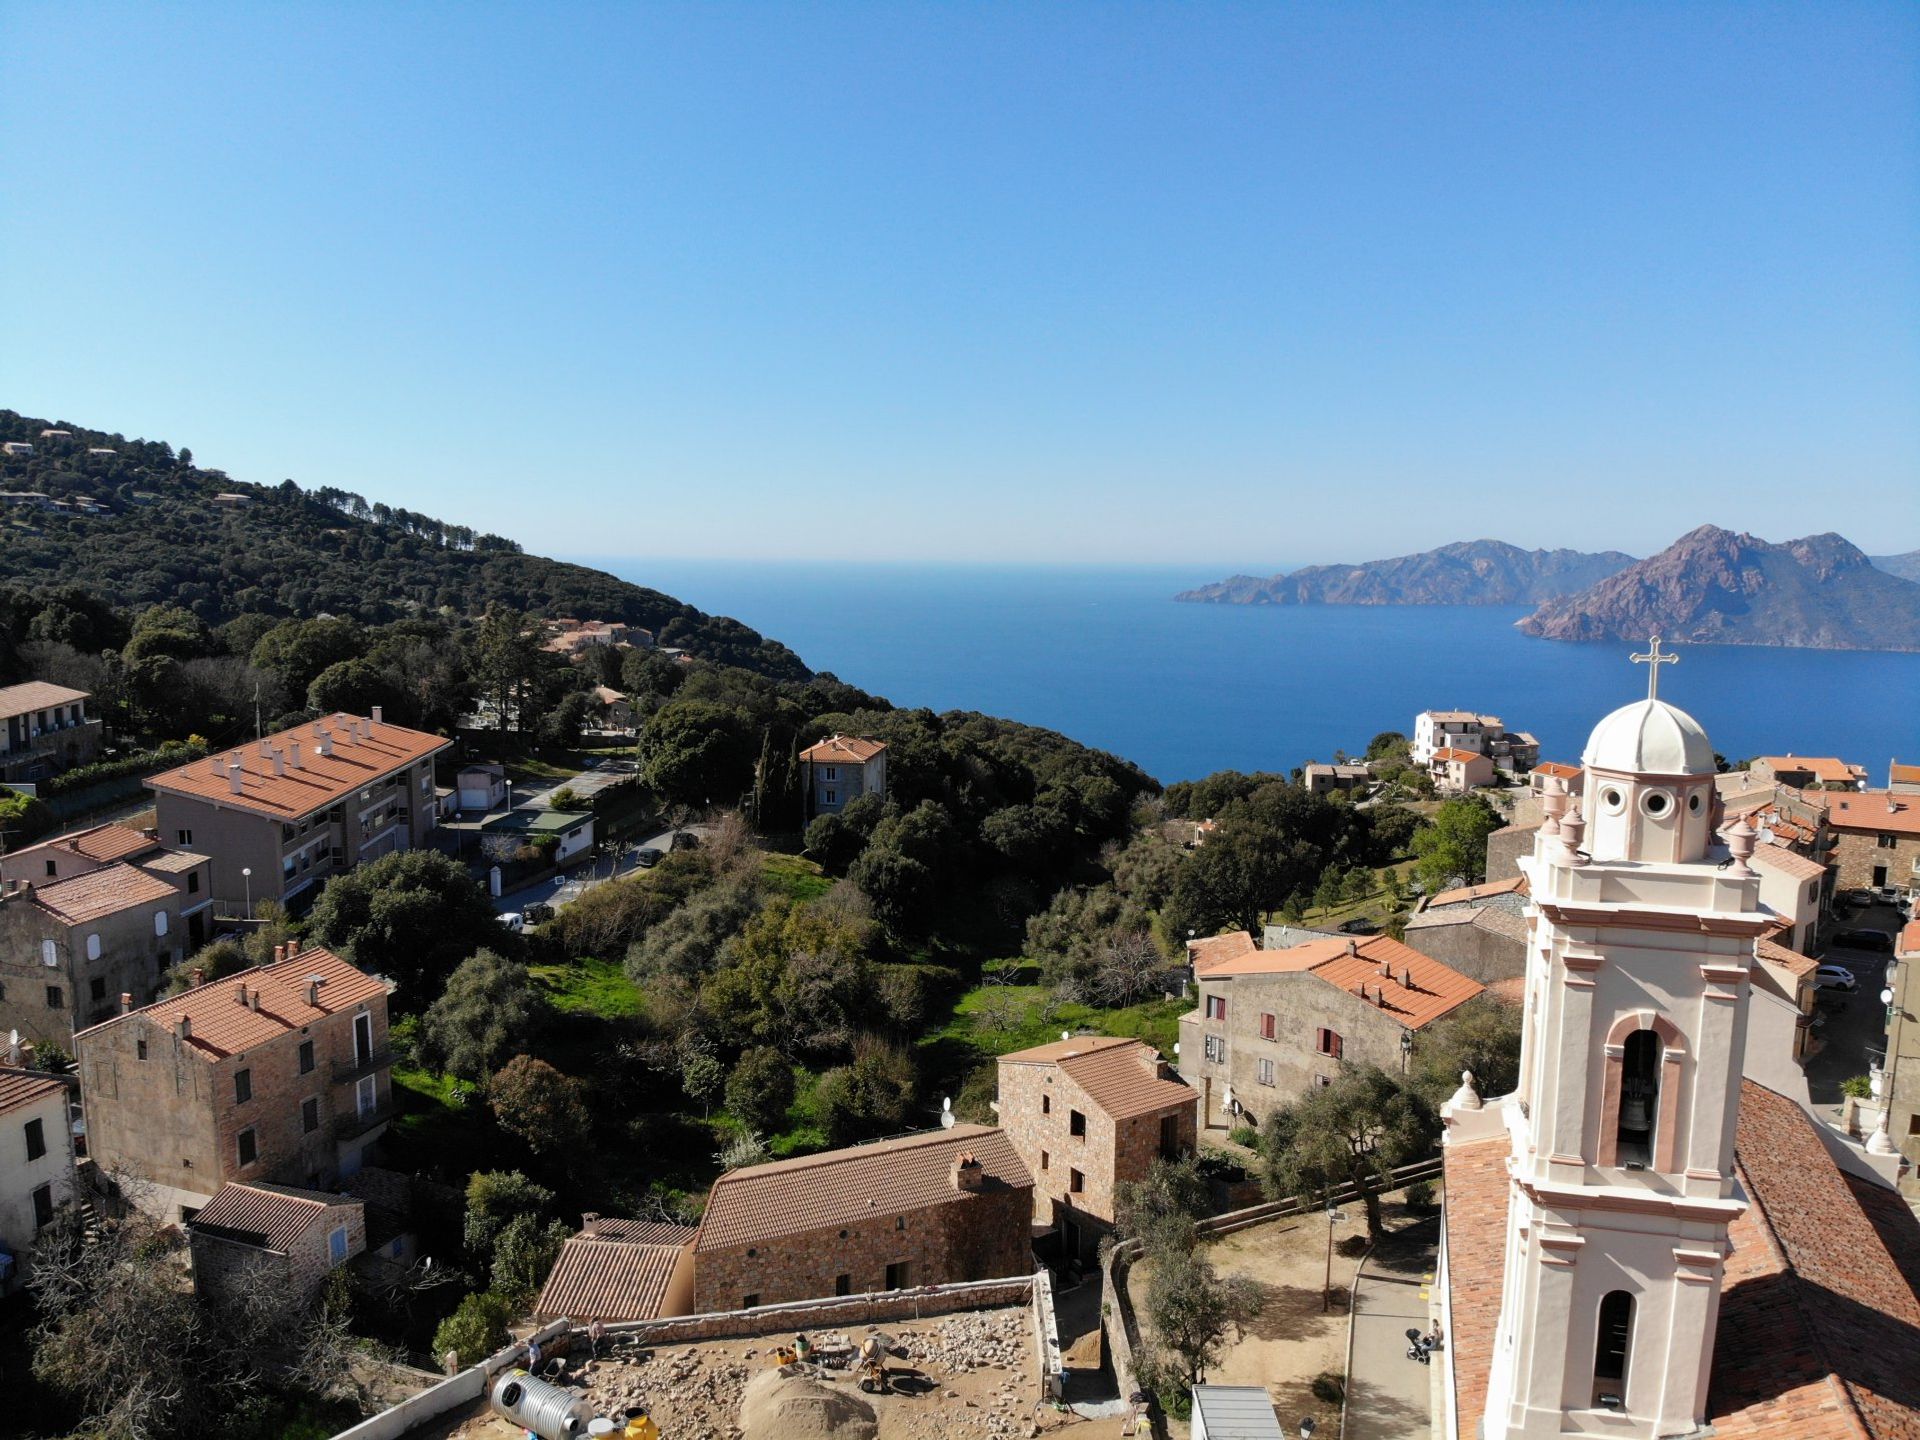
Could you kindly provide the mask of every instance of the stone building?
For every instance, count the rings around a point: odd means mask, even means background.
[[[1487,836],[1485,874],[1488,882],[1514,878],[1519,875],[1518,861],[1521,856],[1531,852],[1535,832],[1538,827],[1536,823],[1506,825]]]
[[[1371,767],[1363,763],[1310,763],[1302,769],[1302,783],[1311,795],[1325,795],[1337,792],[1364,791],[1372,783]]]
[[[71,1080],[34,1071],[0,1067],[0,1297],[15,1291],[26,1278],[32,1246],[39,1233],[73,1197],[75,1189],[75,1161],[68,1099],[74,1088]]]
[[[1524,973],[1526,881],[1517,876],[1446,891],[1424,899],[1407,922],[1405,940],[1415,949],[1486,985]]]
[[[208,1204],[190,1219],[188,1226],[196,1295],[213,1304],[258,1304],[263,1294],[297,1307],[306,1305],[329,1272],[366,1251],[365,1203],[352,1196],[258,1183],[223,1184]]]
[[[821,1297],[1025,1275],[1033,1269],[1030,1234],[1033,1180],[1005,1133],[982,1125],[956,1127],[729,1171],[712,1186],[694,1249],[696,1313]]]
[[[1860,790],[1867,786],[1866,768],[1835,757],[1759,756],[1750,764],[1750,771],[1758,779],[1799,789]]]
[[[155,794],[157,832],[162,843],[211,855],[213,897],[236,914],[264,900],[297,906],[308,902],[324,879],[395,851],[418,848],[438,822],[438,797],[434,781],[434,758],[453,742],[385,722],[377,706],[370,719],[338,713],[149,778],[145,783]]]
[[[887,789],[887,744],[864,737],[844,736],[836,733],[800,752],[809,816],[837,813],[853,800],[868,794],[884,797]]]
[[[92,697],[86,692],[38,681],[0,687],[0,782],[34,783],[95,760],[101,746],[103,723],[87,717],[86,708]]]
[[[207,939],[210,862],[206,857],[185,852],[166,852],[149,840],[134,859],[96,863],[52,842],[11,856],[16,872],[37,870],[66,878],[0,882],[0,1030],[15,1029],[38,1045],[70,1049],[76,1031],[105,1020],[123,1007],[152,1000],[170,967]],[[99,836],[91,848],[104,852],[114,837]]]
[[[1174,1078],[1156,1050],[1136,1039],[1082,1035],[999,1056],[996,1111],[1000,1125],[1033,1179],[1033,1218],[1037,1227],[1058,1231],[1065,1255],[1085,1255],[1115,1220],[1115,1193],[1121,1183],[1145,1179],[1156,1158],[1175,1159],[1192,1152],[1196,1144],[1197,1100],[1194,1090]]]
[[[195,988],[78,1033],[74,1042],[88,1111],[89,1151],[106,1172],[121,1166],[150,1183],[153,1209],[165,1219],[191,1218],[225,1182],[280,1183],[319,1189],[355,1173],[392,1114],[386,986],[324,949],[315,947]]]
[[[1900,1185],[1909,1199],[1920,1199],[1920,918],[1904,926],[1895,946],[1899,963],[1889,968],[1885,981],[1893,996],[1887,1010],[1885,1057],[1874,1079],[1878,1096],[1884,1105],[1884,1139],[1873,1142],[1880,1151],[1896,1150],[1907,1164]]]
[[[1767,843],[1757,845],[1751,861],[1760,876],[1760,900],[1784,922],[1784,930],[1775,938],[1789,950],[1808,952],[1814,948],[1822,912],[1830,898],[1831,874],[1828,867],[1785,846]]]
[[[1920,798],[1883,792],[1826,795],[1826,828],[1834,840],[1831,856],[1838,889],[1920,886]]]
[[[1180,1018],[1180,1073],[1200,1097],[1202,1124],[1216,1128],[1258,1123],[1312,1085],[1329,1083],[1343,1064],[1372,1065],[1397,1073],[1408,1063],[1418,1032],[1482,993],[1484,986],[1442,963],[1384,935],[1358,940],[1338,936],[1280,951],[1263,951],[1218,965],[1199,979],[1199,1006]]]
[[[533,1317],[540,1322],[565,1318],[579,1324],[646,1320],[694,1313],[694,1227],[586,1215],[581,1232],[565,1242],[533,1307]]]

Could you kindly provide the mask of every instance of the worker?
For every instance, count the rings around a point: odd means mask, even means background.
[[[543,1356],[541,1346],[537,1340],[531,1340],[527,1348],[527,1369],[537,1377]]]
[[[599,1319],[595,1319],[588,1327],[588,1334],[592,1358],[596,1360],[599,1358],[600,1346],[604,1331],[603,1323]]]

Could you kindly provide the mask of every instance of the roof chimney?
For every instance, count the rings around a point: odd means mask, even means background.
[[[120,995],[119,1004],[119,1010],[122,1015],[129,1013],[133,1007],[133,997],[131,993],[123,991]]]
[[[273,772],[277,778],[285,775],[285,758],[284,753],[276,750],[272,752]]]
[[[1350,938],[1346,941],[1345,950],[1345,954],[1350,957],[1358,955],[1358,946],[1355,940]]]
[[[383,706],[377,705],[371,707],[371,724],[379,724],[384,723],[383,718]]]
[[[952,1185],[955,1190],[965,1193],[978,1193],[983,1189],[985,1169],[972,1152],[964,1152],[956,1157],[950,1175]]]
[[[259,740],[259,751],[262,757],[266,757],[272,755],[272,748],[271,743],[264,737]]]
[[[1393,973],[1389,959],[1383,957],[1380,964],[1379,974],[1390,979]]]
[[[276,943],[273,948],[273,959],[274,963],[278,963],[282,961],[286,958],[286,945],[283,943]]]
[[[257,1013],[260,1007],[260,993],[257,987],[247,991],[247,1002],[250,1009]]]
[[[290,768],[297,771],[302,768],[302,760],[301,755],[302,747],[300,741],[291,741],[288,747],[288,761]]]
[[[243,980],[236,984],[234,991],[234,997],[237,1003],[243,1006],[247,1005],[247,985]]]
[[[191,973],[190,988],[196,988],[204,984],[207,977],[204,967],[195,967]]]
[[[219,776],[224,773],[223,757],[217,753],[208,757],[210,770],[213,775]]]
[[[319,736],[316,746],[317,751],[320,756],[330,756],[332,752],[332,736],[330,731],[323,728],[319,730]]]
[[[235,759],[228,765],[227,776],[230,792],[236,795],[243,794],[243,775],[241,763]]]
[[[1410,966],[1405,966],[1402,971],[1401,982],[1404,988],[1410,990],[1414,989],[1411,973]]]
[[[190,1041],[192,1037],[192,1024],[190,1015],[183,1014],[179,1017],[177,1031],[180,1041]]]

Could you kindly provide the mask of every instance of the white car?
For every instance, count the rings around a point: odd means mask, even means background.
[[[510,931],[517,933],[524,931],[524,915],[520,912],[505,912],[496,916],[497,921]]]
[[[1819,965],[1814,972],[1814,982],[1816,989],[1836,988],[1845,991],[1853,991],[1857,989],[1857,979],[1852,971],[1844,967],[1836,965]]]

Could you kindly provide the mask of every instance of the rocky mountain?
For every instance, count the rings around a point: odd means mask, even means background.
[[[1701,526],[1661,552],[1577,593],[1549,600],[1518,624],[1522,631],[1545,638],[1580,641],[1614,639],[1642,641],[1655,633],[1671,641],[1835,649],[1920,651],[1920,585],[1877,568],[1861,550],[1837,534],[1825,533],[1778,544],[1711,526]]]
[[[1872,564],[1878,569],[1907,580],[1920,582],[1920,549],[1900,554],[1871,557]]]
[[[1587,553],[1567,549],[1527,551],[1501,541],[1482,540],[1455,543],[1430,551],[1355,565],[1317,565],[1265,578],[1238,576],[1176,595],[1178,601],[1229,604],[1466,605],[1534,604],[1583,589],[1634,563],[1634,557],[1618,552]]]

